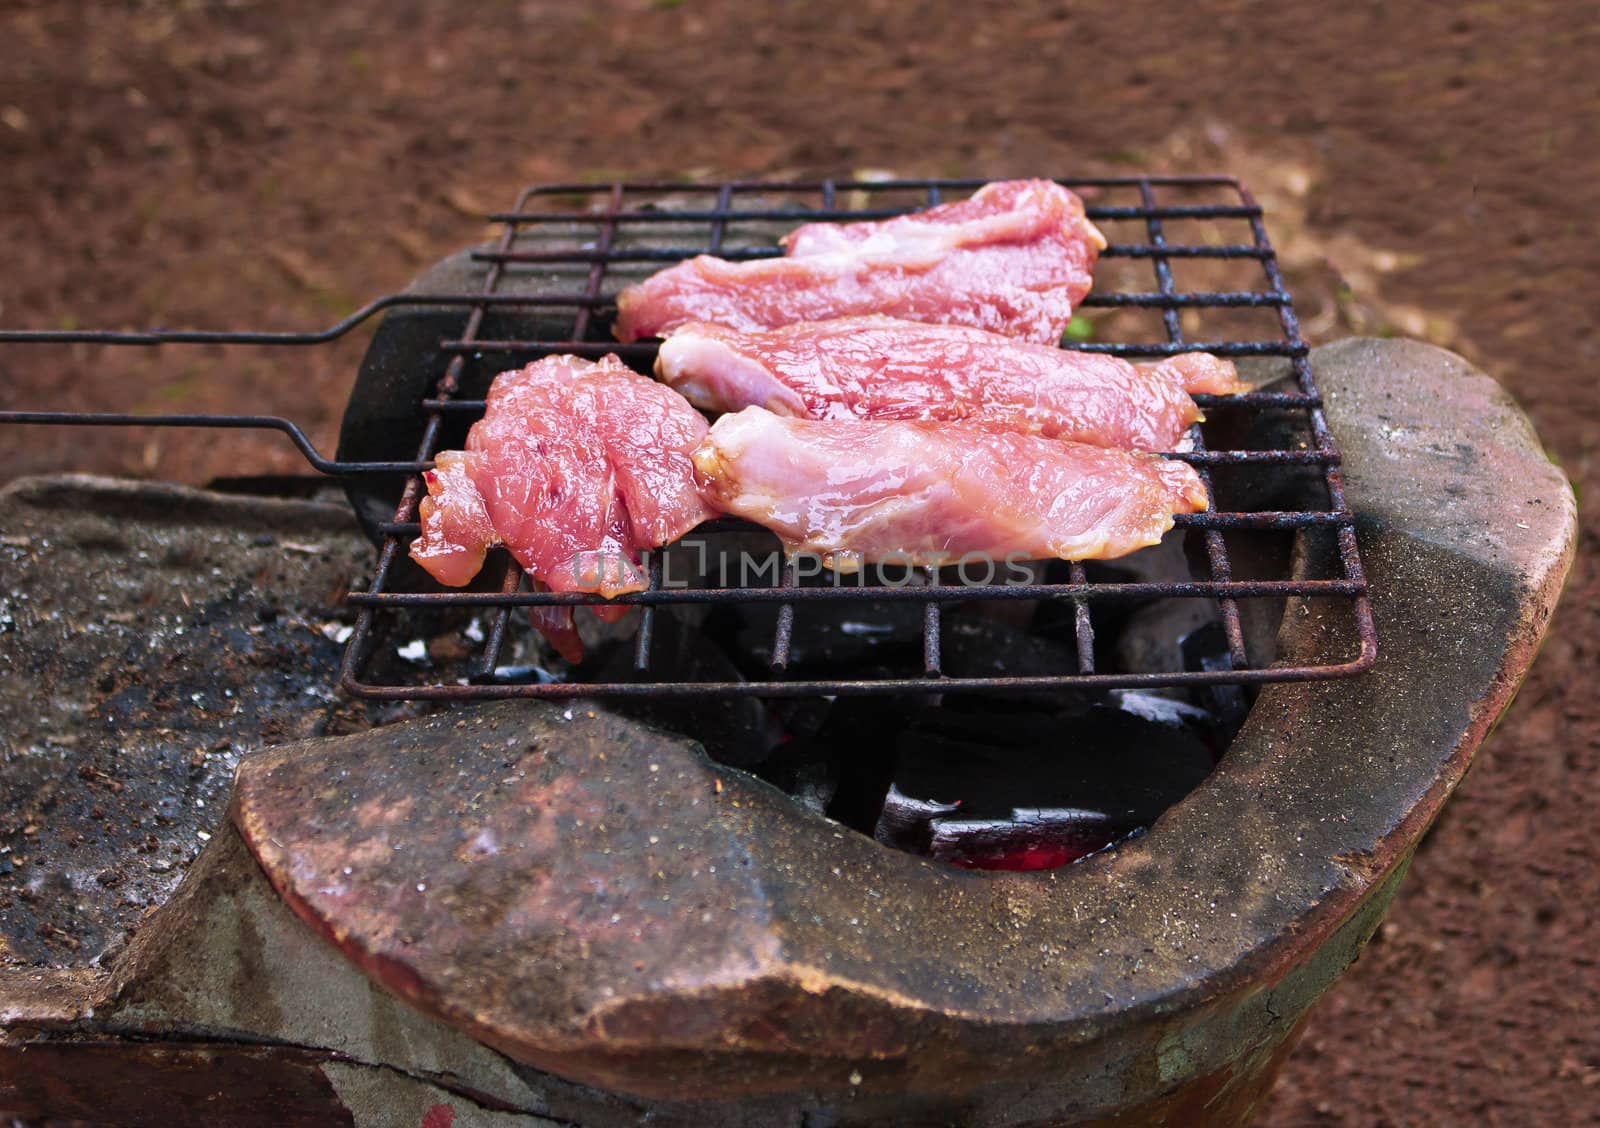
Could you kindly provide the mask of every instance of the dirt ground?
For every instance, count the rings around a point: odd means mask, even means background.
[[[1591,304],[1600,292],[1600,23],[1583,3],[1112,4],[845,2],[742,4],[727,0],[330,3],[174,0],[98,4],[0,1],[0,326],[41,328],[179,326],[288,329],[321,327],[483,233],[483,217],[530,181],[848,173],[854,170],[973,176],[1178,170],[1239,172],[1259,190],[1304,317],[1322,340],[1358,331],[1415,335],[1456,347],[1514,390],[1581,491],[1583,547],[1553,635],[1512,711],[1420,855],[1388,925],[1316,1016],[1265,1117],[1267,1124],[1574,1124],[1600,1112],[1600,983],[1595,970],[1600,831],[1590,803],[1600,771],[1600,713],[1592,682],[1600,607],[1600,338]],[[79,347],[0,347],[0,407],[258,411],[295,417],[327,451],[363,341],[310,351],[291,370],[275,357],[197,348],[117,357]],[[197,444],[172,434],[10,431],[8,474],[76,468],[204,481],[215,474],[299,470],[297,456],[277,437]]]

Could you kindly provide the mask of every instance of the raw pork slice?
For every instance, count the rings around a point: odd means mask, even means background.
[[[753,334],[697,321],[674,330],[660,348],[655,372],[699,407],[723,412],[756,405],[783,416],[817,419],[890,419],[989,422],[1032,433],[1121,449],[1175,450],[1201,413],[1188,393],[1188,385],[1220,393],[1239,389],[1232,363],[1203,354],[1136,366],[1119,358],[1015,340],[966,326],[933,325],[878,316],[803,323]]]
[[[1028,340],[1058,342],[1075,307],[1091,287],[1093,266],[1106,240],[1087,219],[1079,197],[1047,180],[990,183],[969,199],[880,222],[804,224],[785,238],[787,257],[738,263],[703,255],[675,265],[620,293],[615,333],[622,342],[660,335],[689,321],[709,321],[745,331],[875,312],[917,321],[968,325]]]
[[[820,421],[787,419],[753,406],[718,420],[693,456],[704,494],[713,505],[775,531],[791,553],[815,554],[836,571],[855,571],[866,561],[930,566],[979,557],[994,563],[1003,576],[1002,562],[1053,557],[1072,560],[1114,558],[1153,544],[1174,524],[1174,515],[1207,508],[1207,493],[1191,466],[1159,457],[1054,440],[980,424],[888,421]]]
[[[697,493],[690,455],[708,431],[704,420],[677,392],[629,369],[615,355],[593,362],[572,356],[555,356],[497,376],[489,390],[485,415],[469,431],[465,451],[442,451],[424,477],[429,496],[420,503],[422,532],[411,548],[412,557],[444,585],[462,586],[480,570],[488,547],[504,543],[542,590],[596,592],[608,597],[647,588],[649,579],[640,565],[640,552],[674,541],[712,514]],[[582,657],[569,608],[537,608],[533,619],[564,655],[575,661]],[[621,615],[625,608],[598,608],[610,619]]]

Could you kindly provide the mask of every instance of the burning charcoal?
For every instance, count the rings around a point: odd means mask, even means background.
[[[1146,720],[1114,708],[1099,705],[1075,716],[977,708],[966,711],[944,707],[925,711],[902,736],[900,763],[893,781],[908,796],[961,803],[963,815],[971,817],[1007,816],[1014,807],[1084,807],[1147,822],[1195,787],[1212,768],[1211,758],[1201,741],[1185,730]]]
[[[874,835],[879,842],[914,853],[928,854],[932,839],[934,820],[956,813],[960,808],[960,804],[914,799],[907,796],[891,783]]]
[[[1144,827],[1197,786],[1211,770],[1215,761],[1205,742],[1191,730],[1108,706],[1097,706],[1075,715],[942,707],[925,711],[901,738],[890,791],[917,801],[960,805],[960,818],[936,817],[928,821],[930,854],[989,868],[1038,868],[1074,860]],[[900,802],[890,819],[890,834],[912,809]],[[891,844],[911,842],[904,833]]]
[[[964,868],[992,870],[1025,871],[1054,868],[1076,861],[1109,845],[1125,834],[1105,812],[1065,808],[1061,809],[1013,809],[1009,818],[984,820],[940,819],[930,824],[931,838],[926,852],[931,858]]]

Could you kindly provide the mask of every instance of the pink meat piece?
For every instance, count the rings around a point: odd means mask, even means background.
[[[704,419],[677,392],[629,369],[615,355],[593,362],[572,356],[555,356],[497,376],[488,393],[485,415],[469,430],[465,452],[442,451],[424,480],[430,495],[419,505],[423,531],[411,549],[413,558],[443,584],[461,587],[480,569],[488,547],[502,543],[543,590],[593,592],[609,597],[648,587],[639,553],[673,541],[713,514],[697,493],[690,454],[708,431]],[[568,657],[581,656],[568,608],[535,608],[534,621]],[[620,616],[626,608],[596,608],[606,619]]]
[[[619,293],[615,333],[622,342],[660,335],[689,321],[708,321],[746,331],[876,312],[915,321],[968,325],[1023,339],[1049,343],[1058,342],[1075,307],[1092,285],[1092,268],[1106,240],[1087,219],[1080,198],[1048,180],[1027,180],[990,183],[968,199],[880,222],[806,224],[785,237],[786,257],[735,263],[703,254],[669,268]]]
[[[703,322],[689,323],[672,332],[660,348],[655,372],[699,407],[724,412],[757,405],[782,416],[817,419],[887,419],[988,422],[1039,435],[1122,449],[1174,450],[1184,441],[1186,429],[1202,415],[1185,388],[1191,381],[1213,390],[1238,388],[1231,363],[1206,355],[1198,365],[1181,357],[1138,366],[1118,358],[1018,340],[966,326],[935,325],[878,316],[800,323],[767,331],[745,332]]]
[[[1204,352],[1189,352],[1176,355],[1158,362],[1135,365],[1143,370],[1159,370],[1178,383],[1190,394],[1232,395],[1250,391],[1252,387],[1239,379],[1236,368],[1232,361]]]
[[[410,556],[441,583],[455,588],[467,584],[481,569],[488,549],[500,543],[474,478],[483,456],[474,451],[443,451],[435,459],[435,467],[423,474],[428,493],[418,504],[423,533],[411,545]]]
[[[704,494],[719,509],[763,525],[778,535],[790,553],[816,554],[831,569],[854,572],[866,561],[931,566],[975,557],[994,562],[1002,577],[1006,561],[1057,557],[1072,560],[1114,558],[1156,543],[1174,525],[1174,514],[1201,511],[1209,505],[1206,492],[1192,466],[1156,456],[1042,438],[984,424],[792,419],[754,407],[720,418],[693,456]]]

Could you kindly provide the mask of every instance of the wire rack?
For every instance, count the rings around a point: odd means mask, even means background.
[[[910,584],[868,586],[804,579],[790,560],[761,584],[665,584],[659,556],[651,564],[651,588],[609,602],[638,606],[630,675],[602,681],[506,675],[502,660],[515,609],[540,605],[595,605],[595,595],[533,591],[523,571],[502,551],[498,585],[491,590],[449,591],[420,584],[405,560],[431,458],[484,410],[483,395],[493,374],[547,354],[616,355],[649,372],[657,345],[612,341],[609,327],[618,288],[670,263],[705,252],[740,261],[782,254],[774,236],[803,221],[880,219],[968,195],[984,182],[963,180],[745,182],[706,186],[663,183],[540,186],[524,190],[511,211],[492,215],[499,238],[469,255],[480,284],[451,292],[410,292],[378,298],[326,330],[317,333],[0,331],[0,343],[315,345],[337,339],[382,313],[416,307],[455,310],[460,330],[415,361],[435,375],[413,406],[421,438],[384,458],[324,458],[296,423],[277,417],[0,411],[0,423],[275,429],[286,434],[314,469],[350,481],[399,480],[392,518],[373,525],[381,543],[374,571],[346,597],[356,613],[341,672],[341,689],[356,698],[449,700],[522,697],[900,694],[904,693],[1267,683],[1346,677],[1368,670],[1377,657],[1375,631],[1339,461],[1294,312],[1256,200],[1237,180],[1225,177],[1127,177],[1058,180],[1089,200],[1088,214],[1111,238],[1083,311],[1118,341],[1068,339],[1064,347],[1137,359],[1201,350],[1231,358],[1286,357],[1292,374],[1291,390],[1195,397],[1210,418],[1191,430],[1192,450],[1167,456],[1191,462],[1213,495],[1213,510],[1177,517],[1178,531],[1200,537],[1205,575],[1172,581],[1108,579],[1075,562],[1049,582],[977,583],[929,569]],[[1067,669],[1023,676],[952,676],[941,659],[946,608],[976,600],[1044,600],[1071,609],[1073,660]],[[921,657],[914,667],[868,677],[789,676],[796,616],[830,601],[914,604],[921,609]],[[679,603],[776,607],[765,677],[686,681],[661,668],[653,651],[658,615]],[[1214,601],[1226,646],[1226,659],[1210,668],[1180,671],[1109,668],[1097,645],[1097,608],[1165,599]],[[426,681],[375,678],[374,649],[400,614],[463,608],[487,618],[482,643],[464,676]],[[1339,601],[1349,608],[1348,654],[1337,662],[1251,664],[1240,603],[1291,597]],[[1229,534],[1327,529],[1336,543],[1336,572],[1319,578],[1237,578]],[[1286,475],[1317,480],[1320,501],[1272,511],[1232,505],[1233,495],[1263,496],[1262,484]],[[1232,435],[1263,414],[1295,421],[1273,445],[1211,450],[1205,434],[1225,420]],[[696,531],[714,534],[738,525],[725,519]],[[1179,285],[1191,273],[1210,288]]]

